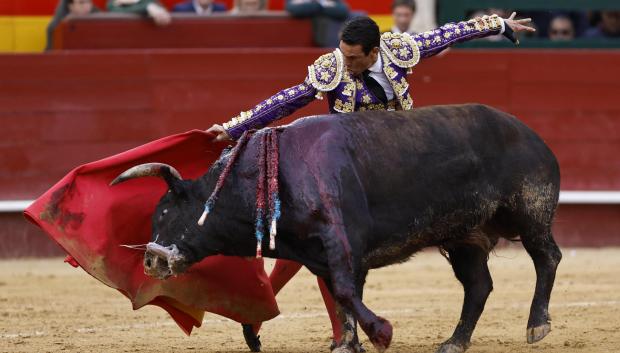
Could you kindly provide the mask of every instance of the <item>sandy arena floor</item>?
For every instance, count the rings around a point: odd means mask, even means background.
[[[0,352],[247,352],[239,324],[214,315],[207,315],[205,323],[187,338],[162,309],[151,307],[132,312],[129,301],[119,293],[98,282],[81,270],[74,269],[60,259],[0,261]],[[620,352],[620,249],[563,249],[564,259],[560,265],[551,303],[552,331],[547,338],[537,344],[529,345],[525,342],[525,330],[535,279],[533,264],[521,246],[510,249],[501,249],[489,259],[495,287],[477,327],[470,352]],[[394,338],[389,353],[433,352],[439,343],[449,337],[458,319],[462,302],[462,290],[446,261],[434,250],[419,255],[407,263],[371,272],[366,288],[365,301],[371,309],[390,320],[394,326]],[[305,269],[285,287],[278,299],[282,315],[264,325],[262,333],[263,352],[327,352],[330,341],[330,327],[314,277]],[[362,333],[365,346],[370,353],[374,351]]]

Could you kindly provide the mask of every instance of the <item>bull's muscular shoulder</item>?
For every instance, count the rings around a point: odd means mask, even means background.
[[[410,68],[416,65],[420,59],[420,52],[418,46],[410,35],[406,33],[402,34],[398,33],[387,32],[382,34],[380,45],[382,50],[387,56],[390,61],[402,68]]]
[[[337,49],[330,53],[325,54],[318,58],[313,64],[308,67],[309,79],[310,82],[314,88],[322,92],[327,92],[335,89],[342,79],[344,67],[344,63],[343,56],[339,49]]]

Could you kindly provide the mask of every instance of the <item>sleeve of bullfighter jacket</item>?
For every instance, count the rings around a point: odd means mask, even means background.
[[[433,30],[413,35],[412,37],[416,44],[419,50],[421,58],[427,58],[435,55],[455,44],[471,40],[504,33],[505,25],[503,19],[497,15],[477,17],[470,20],[456,23],[449,23]]]
[[[341,82],[344,70],[344,63],[342,54],[338,48],[332,52],[320,56],[313,64],[308,67],[308,75],[303,83],[279,92],[248,111],[244,111],[223,125],[224,128],[233,139],[238,139],[246,130],[263,127],[290,114],[308,104],[316,98],[321,99],[324,93],[334,90]]]
[[[258,104],[252,109],[247,111],[243,111],[228,122],[223,124],[224,128],[233,139],[237,139],[247,130],[264,127],[275,121],[285,117],[308,104],[315,99],[316,91],[309,83],[305,82],[304,83],[285,89]]]

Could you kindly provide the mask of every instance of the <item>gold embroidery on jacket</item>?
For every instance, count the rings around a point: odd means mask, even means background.
[[[420,61],[420,52],[417,44],[410,35],[397,33],[385,32],[381,37],[380,47],[383,53],[384,53],[389,57],[390,61],[403,68],[407,68],[415,66]],[[429,38],[428,32],[422,36]]]
[[[344,61],[343,56],[339,49],[335,49],[333,52],[320,56],[314,63],[308,67],[309,79],[311,85],[320,92],[327,92],[335,89],[342,79],[344,70]]]

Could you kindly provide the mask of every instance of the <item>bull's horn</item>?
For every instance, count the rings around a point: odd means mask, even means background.
[[[180,173],[173,167],[169,165],[161,163],[146,163],[131,168],[122,173],[113,180],[110,184],[110,186],[123,182],[127,180],[136,178],[149,176],[156,177],[164,178],[162,172],[164,168],[167,168],[171,175],[177,179],[182,180]]]

